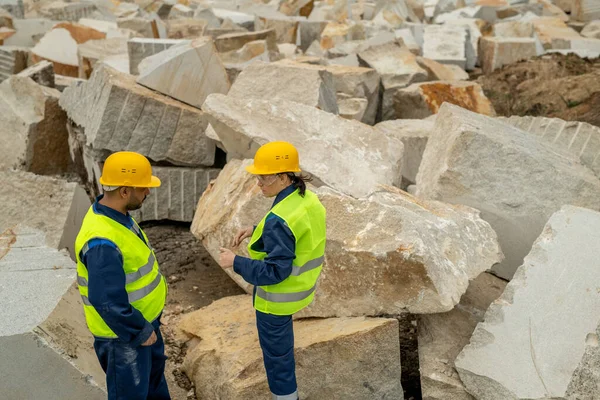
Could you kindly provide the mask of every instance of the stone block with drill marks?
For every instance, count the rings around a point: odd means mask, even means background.
[[[169,220],[187,222],[192,222],[198,201],[211,180],[218,176],[220,169],[212,168],[186,168],[153,166],[153,174],[161,179],[161,186],[152,190],[140,210],[132,213],[136,221],[163,220]]]
[[[600,128],[584,122],[570,121],[566,121],[556,118],[535,117],[527,116],[522,117],[516,116],[512,116],[508,118],[500,118],[505,122],[534,135],[542,140],[560,148],[565,149],[579,157],[581,164],[591,169],[598,178],[600,178]]]
[[[28,51],[24,48],[8,46],[0,46],[0,82],[8,79],[11,75],[16,74],[27,68]]]
[[[163,51],[177,44],[188,42],[190,40],[166,39],[132,38],[128,43],[128,49],[130,64],[130,73],[134,75],[139,74],[138,66],[143,59]]]
[[[187,166],[213,166],[216,148],[214,141],[205,136],[204,132],[208,123],[204,113],[198,109],[179,102],[168,97],[136,84],[134,77],[117,71],[107,66],[103,65],[94,71],[89,81],[68,87],[61,96],[60,104],[67,112],[72,121],[84,128],[87,144],[96,150],[121,151],[125,150],[139,152],[155,162],[166,161],[176,165]]]

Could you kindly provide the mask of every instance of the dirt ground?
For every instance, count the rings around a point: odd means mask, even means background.
[[[164,325],[162,330],[166,346],[166,353],[168,357],[166,375],[173,400],[191,400],[196,399],[191,382],[179,368],[185,356],[185,346],[177,337],[174,328],[180,315],[199,309],[223,297],[243,294],[242,290],[225,274],[200,243],[190,232],[188,224],[159,224],[149,223],[142,226],[155,250],[163,273],[169,282],[168,300],[162,319]],[[421,400],[417,342],[417,334],[416,317],[409,315],[399,317],[401,352],[402,374],[401,380],[406,400]]]
[[[600,58],[594,59],[583,59],[573,54],[567,55],[553,54],[538,57],[525,61],[509,65],[488,75],[471,75],[483,88],[484,92],[493,104],[498,115],[505,116],[517,115],[522,116],[527,115],[536,116],[555,117],[567,120],[581,121],[600,126]]]

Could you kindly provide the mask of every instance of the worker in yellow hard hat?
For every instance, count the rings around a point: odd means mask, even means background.
[[[235,248],[245,239],[251,237],[248,247],[250,258],[237,256],[230,250],[221,247],[220,264],[223,268],[231,267],[249,283],[255,286],[253,300],[256,311],[257,328],[269,385],[274,400],[298,400],[295,370],[292,315],[307,306],[313,301],[317,282],[323,266],[326,237],[326,213],[317,196],[306,188],[306,178],[300,174],[298,151],[288,142],[272,142],[260,147],[255,155],[253,165],[247,167],[247,171],[256,176],[258,185],[265,197],[275,198],[272,208],[256,227],[249,227],[238,232],[233,241]]]
[[[146,235],[128,212],[140,208],[151,188],[159,187],[161,182],[153,175],[150,163],[143,155],[132,152],[117,152],[107,158],[100,179],[104,194],[98,197],[87,213],[75,243],[77,263],[77,281],[82,300],[87,325],[94,337],[94,348],[105,374],[109,400],[168,400],[170,396],[164,374],[165,364],[164,345],[160,330],[160,316],[165,305],[167,285],[161,273],[153,250]]]

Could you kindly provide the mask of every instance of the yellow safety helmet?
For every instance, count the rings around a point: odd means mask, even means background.
[[[254,158],[254,163],[245,169],[250,173],[256,175],[269,175],[290,172],[301,172],[299,165],[299,158],[297,150],[291,143],[280,141],[268,143],[260,147],[257,151]]]
[[[132,187],[153,188],[161,185],[160,179],[152,175],[152,169],[150,163],[146,157],[138,153],[122,151],[114,153],[107,158],[104,164],[102,174],[99,180],[100,184],[104,186],[113,187],[125,186]]]

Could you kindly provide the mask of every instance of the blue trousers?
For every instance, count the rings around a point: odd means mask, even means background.
[[[259,340],[263,355],[263,359],[266,371],[268,383],[274,399],[291,400],[297,400],[297,387],[295,371],[294,346],[294,337],[292,316],[279,316],[262,313],[256,310],[256,317]]]
[[[142,346],[134,347],[118,340],[107,340],[95,339],[94,348],[102,367],[106,374],[106,379],[108,394],[108,400],[167,400],[171,399],[164,374],[166,357],[164,353],[164,344],[160,329],[156,327],[157,341],[151,346]]]

